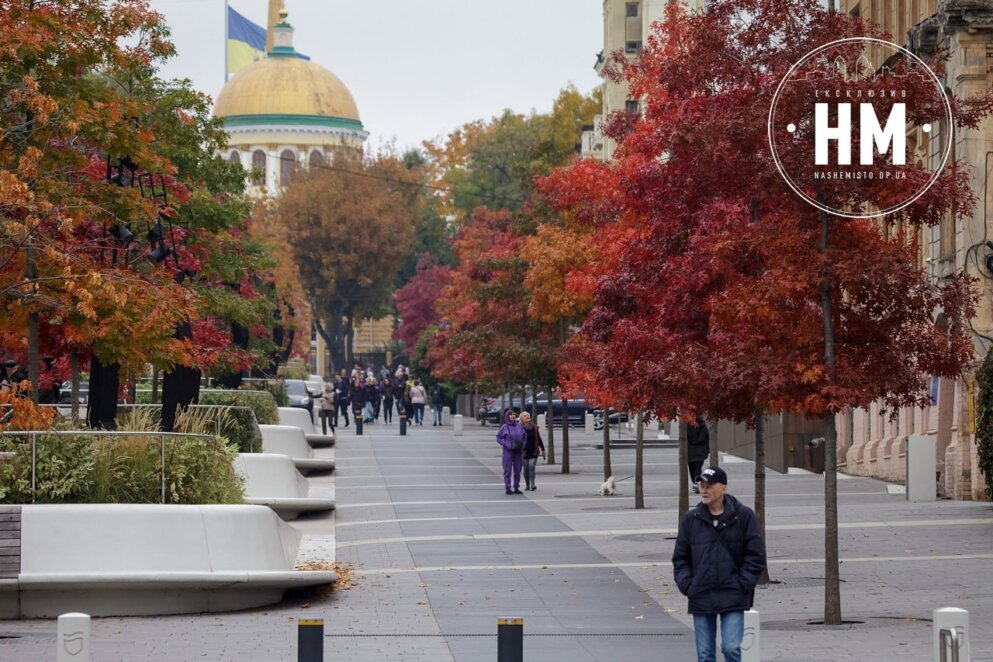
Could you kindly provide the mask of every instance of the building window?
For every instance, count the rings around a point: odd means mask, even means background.
[[[280,155],[280,186],[289,186],[292,173],[296,165],[296,156],[292,150],[286,149]]]
[[[630,18],[634,17],[638,17],[639,13],[639,2],[627,2],[626,5],[626,17]]]
[[[627,41],[625,45],[625,53],[636,53],[640,51],[642,47],[642,41]]]
[[[265,185],[266,175],[266,153],[260,149],[254,151],[252,155],[252,166],[253,174],[251,182],[253,185],[260,186]]]
[[[640,113],[640,105],[638,100],[628,99],[625,103],[625,108],[627,112],[632,113]]]
[[[241,158],[240,154],[237,150],[233,150],[230,154],[228,158],[229,162],[233,164],[241,164]]]
[[[315,150],[310,153],[309,159],[309,163],[311,167],[320,167],[324,165],[325,161],[323,154],[319,150]]]

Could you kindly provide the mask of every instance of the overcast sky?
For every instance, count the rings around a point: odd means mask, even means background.
[[[290,22],[295,28],[294,41],[297,50],[334,72],[351,90],[373,147],[394,137],[401,148],[444,135],[468,121],[493,117],[507,107],[521,113],[548,111],[559,90],[570,82],[587,94],[600,82],[592,67],[603,43],[602,0],[285,0]],[[161,71],[165,78],[190,78],[196,88],[216,97],[224,82],[224,0],[151,0],[151,7],[165,15],[179,54]],[[268,0],[230,0],[232,8],[264,27]]]

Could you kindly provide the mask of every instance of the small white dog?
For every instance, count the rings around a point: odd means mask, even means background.
[[[611,496],[616,495],[616,483],[613,476],[609,476],[607,480],[603,482],[599,490],[598,495],[601,496]]]

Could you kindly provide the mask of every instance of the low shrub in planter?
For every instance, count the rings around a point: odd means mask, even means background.
[[[176,417],[175,432],[181,432],[203,434],[218,434],[234,444],[240,452],[261,452],[262,444],[262,437],[252,409],[246,406],[202,405],[192,405]],[[161,405],[118,405],[118,423],[121,429],[134,430],[159,430],[161,422]]]
[[[157,434],[136,435],[88,434],[80,433],[64,435],[38,434],[36,444],[36,476],[35,503],[159,503],[161,499],[161,436]],[[238,450],[220,436],[166,438],[166,503],[183,504],[219,504],[243,502],[243,480],[234,471],[232,462]],[[31,503],[31,448],[25,436],[0,435],[0,450],[13,454],[0,461],[0,503]]]
[[[267,391],[254,391],[215,389],[204,389],[200,391],[199,404],[210,405],[247,406],[253,410],[258,424],[278,424],[279,420],[277,408],[277,402],[273,394]]]

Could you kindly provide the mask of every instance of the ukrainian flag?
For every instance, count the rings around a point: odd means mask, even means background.
[[[260,60],[265,56],[266,40],[266,30],[243,16],[228,5],[227,30],[227,76],[229,77],[241,69],[256,61]]]

